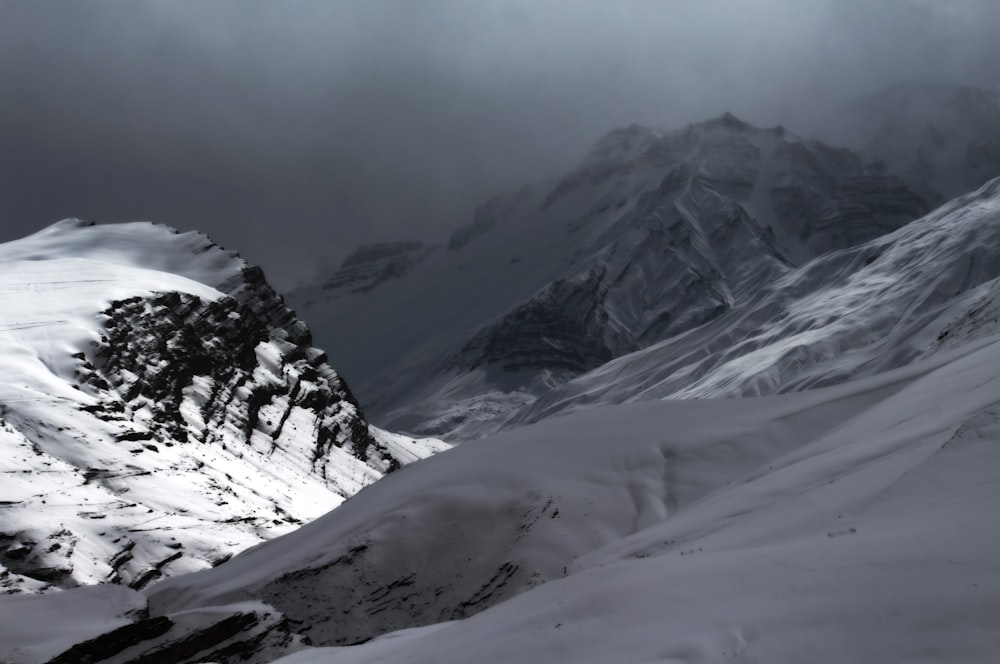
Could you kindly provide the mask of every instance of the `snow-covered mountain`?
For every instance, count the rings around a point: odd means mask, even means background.
[[[370,428],[349,389],[312,344],[310,333],[265,281],[261,271],[200,235],[142,223],[101,226],[69,219],[22,240],[0,245],[0,490],[0,589],[31,592],[108,581],[140,589],[159,577],[205,568],[322,514],[403,463],[443,448],[438,441],[415,441]]]
[[[400,277],[353,294],[310,287],[290,294],[290,301],[312,322],[378,423],[393,429],[467,439],[502,428],[555,388],[663,341],[687,335],[754,305],[769,286],[790,281],[818,257],[871,242],[927,212],[927,205],[898,178],[868,168],[860,155],[795,136],[781,128],[759,129],[728,115],[671,133],[634,126],[613,132],[598,142],[578,167],[561,179],[534,185],[488,201],[469,226],[456,231],[446,250],[430,254]]]
[[[449,431],[468,442],[418,463],[386,472],[445,446],[371,428],[344,383],[312,346],[307,331],[253,268],[199,236],[144,224],[102,227],[67,222],[0,249],[0,349],[4,502],[0,504],[3,581],[16,591],[110,581],[60,592],[0,597],[0,661],[18,664],[185,662],[391,663],[694,662],[992,661],[1000,638],[1000,537],[994,523],[1000,483],[1000,177],[932,211],[906,183],[861,155],[725,116],[675,132],[632,127],[610,133],[569,175],[492,199],[443,245],[391,244],[361,248],[325,284],[293,294],[371,413],[408,431]],[[324,500],[339,507],[280,537],[270,537],[318,514]]]
[[[373,484],[326,516],[206,571],[165,580],[141,592],[106,585],[35,597],[1,598],[0,657],[15,662],[266,661],[291,652],[289,663],[364,663],[696,661],[700,662],[989,661],[996,652],[1000,538],[994,525],[1000,482],[1000,328],[995,323],[986,336],[896,370],[830,387],[762,398],[655,401],[589,409],[462,445]]]
[[[958,84],[910,82],[897,83],[873,94],[862,97],[841,108],[815,128],[822,136],[839,144],[851,146],[905,179],[924,198],[936,205],[978,188],[989,180],[1000,176],[1000,92]]]
[[[551,390],[517,415],[516,422],[532,421],[579,406],[658,398],[678,399],[759,395],[802,390],[835,383],[905,365],[946,343],[950,328],[968,329],[966,339],[978,334],[974,320],[984,320],[1000,281],[1000,185],[1000,178],[896,231],[857,246],[822,256],[761,288],[747,305],[735,308],[698,329],[618,359]]]

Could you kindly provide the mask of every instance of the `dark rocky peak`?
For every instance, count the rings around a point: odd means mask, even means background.
[[[260,267],[245,265],[238,278],[221,285],[228,296],[209,302],[189,294],[169,293],[114,302],[106,312],[105,332],[94,354],[94,372],[86,377],[92,386],[110,385],[127,410],[153,412],[150,428],[168,441],[195,439],[208,442],[232,439],[251,447],[259,433],[279,447],[284,427],[294,409],[303,410],[312,421],[310,463],[313,470],[326,478],[331,446],[343,448],[381,473],[400,465],[370,434],[366,421],[350,389],[326,361],[326,354],[312,346],[312,333],[268,283]],[[193,390],[199,392],[200,418],[186,418],[180,407]],[[272,417],[261,416],[265,408],[278,411]]]
[[[449,367],[458,372],[492,368],[508,374],[501,384],[527,389],[543,380],[552,383],[592,370],[606,362],[696,328],[757,297],[762,290],[796,266],[822,254],[863,243],[908,223],[928,211],[925,203],[901,181],[850,150],[800,138],[782,129],[761,129],[728,114],[666,134],[633,125],[607,134],[583,164],[560,182],[543,201],[542,219],[551,224],[563,219],[570,243],[578,245],[567,272],[479,329],[450,360]],[[495,225],[499,206],[511,199],[496,198],[479,211],[484,230]]]
[[[611,162],[624,163],[634,161],[655,146],[662,136],[663,132],[636,124],[632,124],[627,127],[614,129],[597,141],[589,151],[582,163],[582,167],[590,164]]]
[[[708,128],[721,128],[728,130],[742,132],[759,131],[758,128],[740,119],[728,111],[719,116],[701,123],[701,126]]]
[[[797,140],[786,132],[760,129],[727,113],[719,117],[670,132],[635,125],[615,130],[600,139],[580,164],[557,183],[541,203],[544,210],[575,193],[588,191],[618,181],[624,182],[630,175],[649,173],[662,177],[686,166],[692,177],[708,177],[721,185],[732,184],[746,195],[756,179],[756,167],[763,150],[776,140]]]
[[[545,210],[574,192],[596,188],[619,176],[625,176],[634,170],[665,162],[668,150],[664,143],[664,132],[634,124],[627,127],[614,130],[603,137],[594,145],[580,164],[560,180],[543,199],[540,208]]]
[[[205,444],[282,447],[301,456],[315,473],[326,478],[331,446],[341,447],[382,473],[399,466],[373,439],[357,403],[344,381],[326,363],[326,354],[310,346],[311,336],[307,327],[293,315],[264,281],[256,281],[259,270],[247,269],[248,280],[235,296],[208,302],[188,293],[162,293],[149,298],[136,297],[114,302],[106,312],[105,332],[91,356],[81,355],[80,381],[107,407],[91,411],[136,426],[136,434],[169,446],[190,441]],[[294,411],[309,418],[310,427],[293,438],[284,429]],[[197,403],[197,417],[185,411]]]
[[[781,127],[761,128],[726,114],[667,133],[635,124],[612,131],[598,141],[582,162],[560,179],[491,199],[478,210],[472,223],[453,233],[447,254],[420,276],[434,274],[457,301],[477,301],[476,308],[455,317],[462,325],[435,331],[433,324],[421,325],[413,354],[401,350],[379,377],[358,384],[380,419],[411,431],[473,438],[486,430],[473,430],[489,419],[496,421],[561,380],[595,369],[608,361],[689,332],[743,306],[792,269],[822,255],[868,241],[922,216],[927,205],[884,165],[858,152],[799,137]],[[397,289],[382,292],[397,308],[403,294],[421,310],[444,311],[440,295],[423,293],[415,280],[403,280]],[[517,267],[493,260],[468,268],[459,252],[474,241],[479,252],[516,257]],[[440,407],[450,396],[448,380],[459,382],[471,401]],[[398,380],[398,364],[422,366],[420,384]],[[478,413],[456,434],[454,413],[467,406]],[[380,362],[366,357],[365,375],[376,375],[369,367]]]
[[[699,123],[692,124],[678,131],[666,131],[634,124],[613,130],[596,142],[580,165],[577,170],[584,170],[613,164],[622,165],[638,163],[648,165],[665,160],[675,159],[696,144],[709,140],[718,140],[718,134],[756,133],[761,130],[737,118],[730,113],[726,113],[721,116]]]

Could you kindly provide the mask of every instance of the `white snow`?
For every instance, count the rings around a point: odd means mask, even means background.
[[[104,332],[103,312],[113,301],[165,292],[188,293],[210,302],[224,296],[221,290],[240,278],[246,262],[212,244],[205,236],[143,223],[97,226],[69,219],[21,240],[0,245],[0,536],[7,552],[0,560],[0,589],[30,592],[53,589],[50,583],[17,573],[21,560],[32,568],[48,568],[49,580],[55,587],[112,580],[118,574],[122,583],[139,583],[142,571],[157,568],[166,575],[207,567],[243,549],[321,515],[383,474],[336,446],[325,458],[322,476],[310,466],[317,423],[292,407],[277,440],[256,431],[249,447],[237,441],[237,432],[221,427],[214,443],[127,439],[122,435],[146,432],[151,414],[139,407],[126,418],[101,418],[83,409],[103,405],[93,391],[81,385],[79,352],[89,353]],[[199,405],[214,386],[204,378],[186,387],[180,411],[188,423],[203,424]],[[286,379],[274,358],[280,339],[259,346],[256,379],[283,385]],[[407,462],[447,447],[439,441],[420,441],[384,434]],[[281,417],[262,408],[261,428]]]
[[[783,184],[800,183],[805,191],[820,191],[824,181],[861,158],[772,129],[732,128],[738,120],[723,118],[664,136],[636,127],[611,133],[587,160],[563,179],[516,192],[507,217],[457,251],[438,253],[399,279],[388,281],[369,293],[326,300],[318,289],[292,294],[331,349],[331,361],[346,373],[376,424],[396,430],[429,433],[457,442],[578,408],[634,400],[767,394],[833,383],[903,365],[924,353],[978,287],[1000,276],[1000,179],[895,230],[846,248],[832,246],[815,256],[797,235],[804,230],[776,214],[773,190]],[[480,332],[555,284],[586,280],[593,264],[604,272],[600,287],[611,290],[626,271],[634,282],[608,309],[608,330],[651,325],[650,318],[679,316],[703,302],[707,308],[717,301],[724,310],[706,323],[673,335],[653,331],[635,346],[612,347],[614,359],[585,371],[532,375],[497,365],[464,366],[462,353]],[[703,223],[706,218],[727,218],[725,196],[691,182],[682,193],[661,192],[666,181],[692,167],[716,178],[714,187],[722,192],[729,182],[745,184],[731,205],[770,231],[789,262],[783,263],[749,245],[754,237],[725,241],[738,227]],[[693,254],[706,259],[692,267],[678,257],[685,243],[704,248]],[[641,232],[658,226],[668,241],[645,254],[651,238]],[[701,282],[682,280],[690,266],[692,275],[720,275],[707,290]],[[603,305],[601,292],[584,304]],[[584,306],[570,310],[579,318],[588,314]]]
[[[1000,650],[1000,337],[997,277],[1000,272],[1000,179],[893,233],[786,269],[738,310],[702,327],[619,358],[560,386],[556,376],[544,400],[508,388],[510,376],[464,374],[426,387],[442,408],[408,416],[443,420],[523,409],[522,426],[456,447],[371,429],[375,441],[403,461],[417,461],[375,483],[381,472],[334,447],[324,482],[304,472],[298,456],[268,453],[272,442],[291,447],[308,422],[293,411],[277,439],[270,436],[281,409],[265,404],[250,447],[176,446],[151,456],[115,438],[115,426],[80,414],[93,397],[72,387],[74,364],[65,358],[99,336],[99,312],[113,299],[167,289],[213,298],[241,262],[212,248],[205,263],[178,258],[204,247],[201,235],[176,235],[184,251],[148,257],[127,238],[148,233],[151,247],[171,231],[148,226],[91,230],[70,222],[0,249],[0,369],[0,525],[61,551],[86,583],[105,580],[121,551],[155,563],[182,547],[196,554],[140,594],[109,585],[35,597],[0,597],[0,662],[38,663],[74,644],[133,621],[144,608],[190,632],[246,610],[260,616],[247,638],[273,637],[258,662],[286,653],[288,664],[711,662],[989,662]],[[404,279],[385,281],[372,301],[339,296],[337,315],[355,314],[337,335],[370,325],[354,367],[372,368],[379,395],[402,394],[447,371],[441,353],[461,345],[491,311],[516,304],[565,272],[582,248],[600,246],[611,226],[579,226],[589,240],[567,246],[564,227],[545,226],[538,193],[518,195],[519,217],[448,257],[435,253]],[[603,142],[597,165],[645,157],[663,137],[631,129]],[[636,175],[610,169],[597,175],[615,182],[554,206],[604,205]],[[279,341],[257,347],[256,381],[280,381]],[[196,423],[209,386],[196,382],[185,390],[184,417]],[[47,590],[43,584],[0,570],[21,591]],[[704,165],[740,179],[739,167],[706,157]],[[236,550],[243,552],[212,568],[178,576]],[[30,547],[7,547],[4,560],[12,565]],[[316,519],[293,530],[287,514]],[[144,653],[141,643],[118,657],[121,661]],[[305,636],[317,647],[299,652]],[[95,483],[91,470],[111,473]]]
[[[595,408],[465,444],[380,481],[329,514],[293,533],[253,549],[211,571],[167,580],[148,592],[155,614],[258,598],[291,617],[317,643],[363,638],[392,628],[408,630],[363,645],[303,652],[283,662],[518,662],[699,661],[703,662],[990,661],[1000,638],[1000,535],[993,523],[1000,494],[1000,338],[993,336],[900,369],[834,387],[766,398],[651,402]],[[461,619],[461,606],[484,596],[483,587],[496,594]],[[502,582],[491,582],[499,572],[514,569]]]

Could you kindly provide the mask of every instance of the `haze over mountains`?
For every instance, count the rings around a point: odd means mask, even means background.
[[[279,297],[257,269],[200,235],[147,224],[95,225],[71,219],[0,248],[0,405],[4,484],[0,488],[0,582],[11,597],[0,597],[0,662],[39,662],[313,662],[908,661],[982,662],[996,653],[1000,538],[993,524],[1000,483],[1000,171],[997,95],[970,87],[902,84],[851,106],[825,127],[844,140],[821,142],[780,127],[757,127],[728,113],[675,130],[634,125],[609,132],[566,174],[495,196],[438,245],[410,240],[361,247],[320,284]]]
[[[983,160],[1000,134],[1000,106],[991,92],[960,87],[907,84],[858,103],[855,117],[844,113],[841,126],[853,126],[857,152],[798,137],[782,128],[760,129],[729,115],[668,133],[636,126],[611,132],[565,177],[531,185],[487,202],[444,246],[397,244],[357,253],[325,284],[291,293],[290,303],[321,330],[321,338],[379,423],[390,428],[466,440],[581,403],[613,403],[635,398],[759,394],[839,380],[867,365],[872,372],[912,358],[921,348],[909,348],[922,323],[956,303],[947,300],[996,276],[993,260],[978,261],[969,272],[957,262],[955,292],[911,306],[914,291],[932,293],[941,274],[914,274],[894,317],[872,315],[868,307],[893,308],[857,282],[861,274],[873,284],[904,267],[875,260],[898,242],[890,233],[929,211],[937,192],[966,192],[1000,173],[1000,162]],[[957,260],[982,239],[973,228],[957,237],[945,234]],[[896,351],[882,362],[872,362],[873,343],[892,344]]]
[[[819,135],[837,144],[851,147],[885,164],[886,168],[902,177],[929,202],[935,206],[978,187],[995,176],[1000,168],[1000,91],[946,83],[922,83],[907,81],[892,85],[875,94],[863,97],[839,109],[816,130]]]

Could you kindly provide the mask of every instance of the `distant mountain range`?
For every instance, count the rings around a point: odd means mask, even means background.
[[[867,158],[904,178],[913,189],[935,206],[979,187],[1000,174],[1000,91],[955,84],[938,83],[900,82],[871,95],[860,98],[838,109],[815,129],[826,140],[861,151]]]
[[[927,320],[961,305],[963,295],[998,275],[988,255],[976,262],[947,298],[927,298],[918,310],[908,304],[916,292],[933,289],[944,274],[894,275],[902,267],[877,260],[892,246],[906,244],[903,226],[929,212],[944,193],[965,193],[1000,173],[1000,162],[988,159],[1000,125],[1000,110],[992,93],[963,87],[901,85],[857,103],[840,116],[840,127],[853,126],[856,152],[801,138],[782,128],[758,129],[728,114],[672,133],[636,126],[610,132],[569,174],[491,199],[444,244],[427,246],[415,242],[363,247],[323,284],[290,293],[289,304],[315,325],[338,367],[349,376],[374,420],[389,428],[463,441],[584,404],[681,395],[713,396],[766,393],[832,382],[906,361],[920,353],[933,326],[918,334]],[[873,271],[907,283],[893,317],[870,317],[871,301],[845,295],[852,281]],[[829,316],[801,315],[798,311],[824,308],[859,327],[849,335]],[[971,229],[953,245],[956,260],[982,239]],[[894,345],[895,352],[874,362],[875,342]],[[934,167],[920,170],[910,162],[918,156]],[[942,256],[946,269],[965,270]],[[935,130],[948,140],[929,141]],[[880,312],[893,308],[880,299]]]
[[[779,127],[757,128],[729,114],[673,131],[631,125],[608,134],[567,174],[495,197],[440,244],[405,241],[360,247],[318,284],[280,297],[260,270],[202,236],[144,223],[109,225],[67,220],[0,249],[0,591],[0,662],[15,664],[266,663],[620,662],[991,661],[997,642],[1000,476],[1000,170],[996,94],[972,88],[902,84],[844,108],[823,126],[824,143]]]

